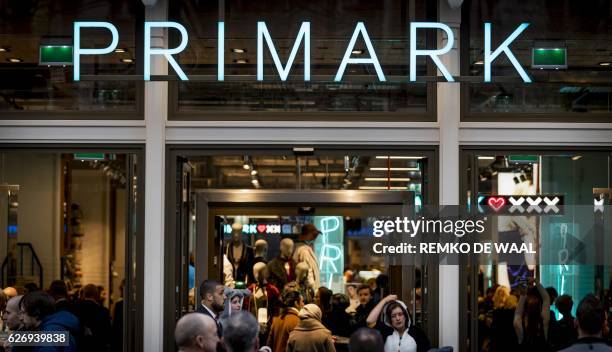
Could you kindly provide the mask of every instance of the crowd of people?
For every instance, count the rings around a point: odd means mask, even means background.
[[[200,303],[196,312],[185,315],[177,322],[175,335],[176,343],[180,351],[257,351],[290,352],[357,351],[425,352],[431,348],[427,335],[412,323],[410,313],[405,304],[394,295],[389,295],[377,300],[371,286],[364,284],[357,289],[359,304],[354,310],[350,310],[350,298],[342,293],[335,293],[323,286],[319,287],[310,301],[297,287],[285,286],[278,302],[268,302],[267,308],[273,310],[272,319],[268,320],[266,311],[252,310],[248,306],[253,299],[253,285],[248,290],[225,287],[222,283],[212,280],[205,280],[200,287]]]
[[[369,285],[359,286],[359,304],[353,314],[348,313],[348,296],[332,292],[323,286],[319,288],[312,303],[306,303],[303,294],[296,290],[285,290],[282,295],[280,312],[273,318],[269,329],[242,305],[252,292],[226,288],[219,282],[208,280],[201,284],[201,302],[198,312],[185,315],[177,322],[175,336],[179,351],[224,351],[323,352],[327,351],[410,352],[432,351],[427,336],[411,322],[411,315],[405,304],[394,295],[386,295],[377,302]],[[480,343],[480,351],[554,351],[577,352],[581,351],[612,352],[603,337],[608,334],[607,311],[602,301],[591,293],[583,298],[577,308],[576,318],[571,315],[573,304],[572,298],[566,295],[556,297],[553,289],[545,290],[539,282],[533,280],[516,292],[499,285],[489,298],[481,301],[481,305],[490,304],[490,310],[483,313],[480,333],[488,337]],[[550,309],[552,301],[563,316],[558,321]]]
[[[0,291],[0,311],[2,315],[2,331],[6,333],[0,344],[0,351],[21,352],[25,351],[40,352],[73,352],[77,351],[98,352],[119,351],[123,350],[123,303],[122,299],[114,303],[112,316],[109,309],[104,306],[105,292],[103,287],[89,284],[70,292],[65,282],[61,280],[56,280],[45,290],[40,289],[36,284],[30,283],[22,287],[7,287]],[[7,337],[12,332],[43,332],[47,333],[63,331],[68,333],[66,344],[29,346],[14,345]]]
[[[612,351],[603,338],[609,335],[608,318],[608,304],[593,294],[589,294],[582,299],[576,310],[576,318],[572,314],[574,303],[572,297],[566,294],[559,295],[554,287],[545,288],[538,280],[531,278],[511,289],[501,285],[496,285],[488,289],[485,295],[479,298],[478,345],[480,351],[487,352],[533,351]],[[560,315],[559,320],[552,309],[553,305]]]

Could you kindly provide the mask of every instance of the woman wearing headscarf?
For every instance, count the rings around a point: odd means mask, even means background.
[[[314,304],[306,304],[300,311],[298,315],[300,321],[294,330],[290,333],[286,352],[336,352],[331,333],[321,322],[321,318],[322,314],[320,308]]]
[[[293,331],[298,324],[300,320],[298,316],[301,309],[304,305],[304,300],[300,293],[296,291],[289,291],[284,293],[282,301],[284,308],[280,316],[274,317],[267,341],[267,345],[275,352],[285,352],[290,333]]]
[[[428,339],[424,332],[411,323],[410,315],[406,306],[402,301],[398,300],[396,295],[389,295],[381,300],[374,308],[367,319],[367,324],[371,327],[377,327],[386,338],[384,349],[385,352],[424,352],[430,350],[430,344]]]

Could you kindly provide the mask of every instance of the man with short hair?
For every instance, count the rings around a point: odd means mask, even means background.
[[[111,319],[109,310],[98,303],[100,299],[100,292],[97,286],[93,284],[89,284],[84,286],[81,293],[83,297],[82,301],[77,304],[75,310],[83,329],[83,334],[79,341],[79,346],[84,351],[92,352],[99,351],[101,352],[106,351],[110,348],[110,343],[112,334]]]
[[[607,346],[602,337],[608,331],[606,312],[602,303],[594,294],[588,294],[580,303],[577,310],[577,317],[578,339],[572,346],[561,351],[563,352],[612,352],[612,347]]]
[[[219,341],[217,326],[214,320],[207,315],[196,313],[189,313],[184,316],[177,322],[175,330],[175,340],[180,352],[216,352]]]
[[[68,291],[66,283],[62,280],[54,280],[50,285],[47,291],[50,295],[54,298],[55,302],[56,311],[67,310],[74,314],[75,309],[68,299]]]
[[[19,304],[23,296],[19,295],[11,298],[8,300],[4,314],[2,316],[5,326],[11,331],[17,331],[22,330],[23,324],[20,317]]]
[[[226,327],[223,333],[222,341],[227,352],[253,352],[258,350],[258,343],[259,325],[255,318],[250,314],[243,311],[231,315],[226,322]]]
[[[200,286],[200,293],[201,301],[198,307],[197,312],[207,315],[214,320],[217,326],[218,334],[220,337],[222,334],[222,328],[219,322],[218,316],[224,309],[224,303],[226,299],[225,288],[221,283],[215,280],[204,280]]]
[[[356,326],[361,327],[367,327],[366,321],[368,316],[375,306],[376,302],[374,302],[372,290],[369,285],[363,285],[358,288],[359,305],[356,310],[354,318],[356,323]]]
[[[370,328],[365,327],[357,329],[350,337],[349,342],[349,352],[384,352],[384,343],[381,335],[379,331]]]

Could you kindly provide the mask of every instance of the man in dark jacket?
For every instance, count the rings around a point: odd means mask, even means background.
[[[608,331],[606,313],[600,300],[594,294],[588,294],[580,303],[577,310],[578,332],[578,340],[569,348],[562,350],[562,352],[612,352],[612,347],[607,346],[602,337],[604,332]]]
[[[213,280],[204,280],[200,287],[200,293],[201,301],[197,308],[197,312],[204,314],[212,318],[216,323],[219,337],[222,337],[222,328],[219,322],[219,314],[223,311],[226,298],[224,286],[220,282]]]
[[[27,294],[20,300],[20,310],[22,314],[21,318],[24,325],[24,330],[31,331],[49,332],[68,331],[68,346],[62,346],[58,345],[52,346],[36,346],[32,348],[33,352],[76,352],[76,341],[74,337],[78,335],[80,328],[78,318],[72,314],[66,311],[55,312],[54,299],[47,293],[40,291],[36,291]]]
[[[111,320],[109,310],[98,303],[99,299],[99,291],[96,285],[88,284],[82,290],[83,300],[77,304],[76,311],[82,326],[82,336],[79,342],[79,351],[93,352],[97,351],[104,352],[109,351],[112,331],[111,326]]]

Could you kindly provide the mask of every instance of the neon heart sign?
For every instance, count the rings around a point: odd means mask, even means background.
[[[506,205],[506,200],[502,197],[490,197],[487,202],[487,204],[497,212]]]

